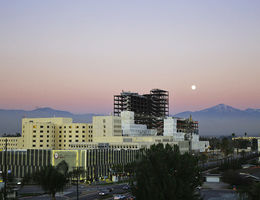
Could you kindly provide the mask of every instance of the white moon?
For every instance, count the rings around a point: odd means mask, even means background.
[[[192,90],[196,90],[196,85],[192,85],[191,88]]]

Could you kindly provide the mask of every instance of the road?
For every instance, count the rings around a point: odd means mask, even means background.
[[[79,186],[79,199],[82,200],[92,200],[99,199],[99,197],[98,193],[102,190],[109,188],[112,188],[113,190],[110,194],[127,193],[127,191],[123,190],[123,187],[127,184],[120,184],[106,185],[88,186],[81,184]],[[56,199],[59,200],[65,199],[76,200],[76,186],[72,186],[66,189],[65,189],[63,193],[57,193],[56,195]],[[18,194],[35,193],[43,193],[43,192],[40,187],[36,186],[32,185],[34,186],[26,186],[21,189],[18,193]],[[19,199],[26,200],[51,200],[50,196],[45,194],[45,195],[26,197],[19,197]],[[114,199],[112,198],[107,198],[110,199]]]

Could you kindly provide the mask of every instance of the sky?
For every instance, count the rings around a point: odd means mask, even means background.
[[[148,93],[153,87],[168,90],[170,94],[170,113],[177,113],[188,110],[195,111],[222,103],[242,109],[249,108],[260,108],[260,0],[217,0],[207,1],[193,0],[187,1],[117,0],[81,0],[74,1],[64,0],[15,0],[0,0],[0,109],[21,109],[30,110],[40,107],[50,107],[75,113],[100,113],[105,114],[113,111],[113,95],[120,94],[121,90],[141,93]],[[197,86],[197,90],[190,90],[193,83]]]

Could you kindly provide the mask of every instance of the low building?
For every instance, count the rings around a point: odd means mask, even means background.
[[[23,177],[27,175],[31,175],[38,170],[50,165],[57,166],[60,162],[64,160],[68,163],[70,172],[76,167],[82,167],[85,171],[85,178],[98,178],[103,176],[107,176],[111,174],[111,168],[115,165],[121,164],[122,165],[132,162],[137,158],[137,154],[141,151],[133,149],[132,150],[114,149],[105,149],[99,148],[101,149],[75,150],[39,150],[35,149],[21,150],[16,150],[0,151],[0,171],[8,170],[15,177]],[[5,158],[7,162],[7,165],[5,165]],[[5,166],[7,167],[5,170]]]

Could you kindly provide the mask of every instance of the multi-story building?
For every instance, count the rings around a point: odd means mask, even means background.
[[[93,128],[92,124],[84,123],[73,123],[71,118],[59,118],[53,117],[55,118],[26,118],[22,119],[22,148],[25,149],[70,149],[71,144],[79,143],[92,142],[93,140]]]
[[[158,136],[163,134],[163,119],[169,115],[169,96],[168,91],[163,90],[159,89],[154,89],[148,94],[139,95],[138,93],[126,92],[123,91],[120,95],[114,95],[114,116],[120,116],[121,111],[133,111],[135,114],[135,124],[145,124],[150,129],[157,129]]]

